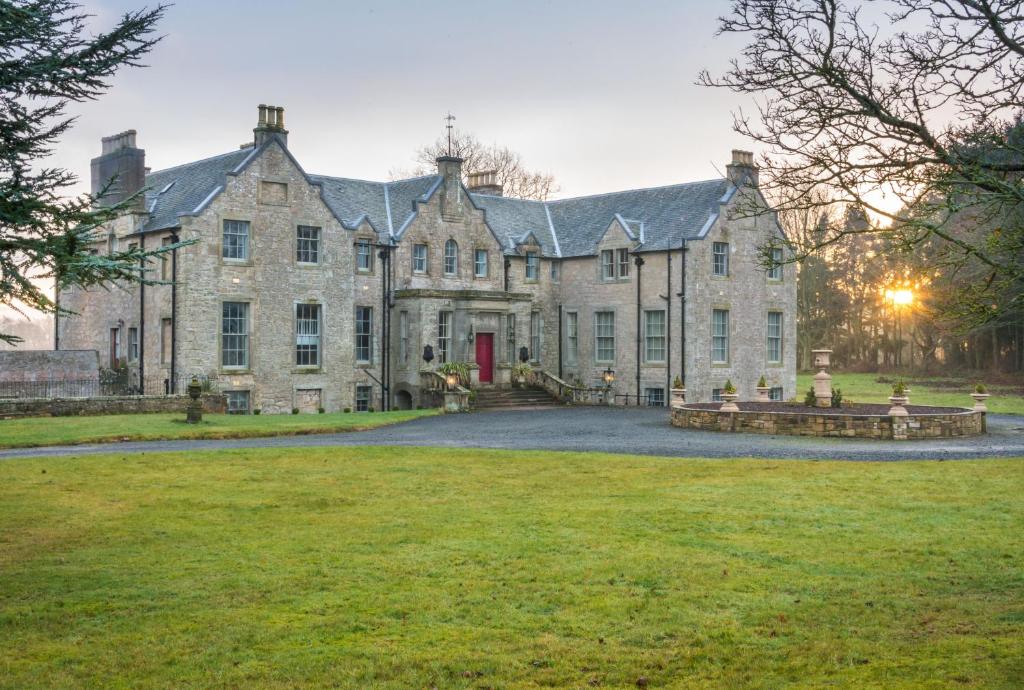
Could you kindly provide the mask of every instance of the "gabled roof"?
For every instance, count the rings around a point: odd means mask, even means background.
[[[603,235],[616,219],[639,244],[636,251],[655,251],[678,247],[683,239],[698,239],[704,236],[718,216],[720,206],[736,189],[725,177],[714,180],[543,202],[480,194],[467,195],[473,204],[484,212],[487,223],[503,246],[503,250],[510,253],[532,236],[539,244],[545,257],[568,257],[593,255]],[[305,175],[309,182],[320,187],[322,199],[343,226],[354,231],[365,220],[378,234],[400,238],[417,212],[417,203],[427,202],[443,182],[438,174],[388,182],[377,182],[319,175]],[[143,228],[144,232],[179,226],[180,216],[197,214],[225,188],[227,176],[237,174],[277,139],[271,139],[256,149],[249,147],[146,175],[147,192],[145,202],[151,216]]]
[[[145,183],[150,189],[145,193],[144,205],[151,215],[142,229],[143,232],[179,227],[179,215],[194,213],[223,187],[228,173],[244,165],[255,152],[251,146],[228,153],[147,174]]]

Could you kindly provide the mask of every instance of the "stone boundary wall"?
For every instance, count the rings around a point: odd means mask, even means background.
[[[99,356],[96,350],[0,350],[0,382],[36,382],[98,379]]]
[[[862,438],[886,440],[907,440],[957,437],[981,435],[986,432],[985,413],[965,409],[962,413],[916,414],[903,417],[894,417],[886,415],[831,415],[823,413],[768,412],[756,411],[725,412],[681,406],[671,409],[671,424],[677,427],[710,431],[824,437]]]
[[[187,394],[176,396],[128,396],[110,397],[0,400],[0,418],[80,416],[115,414],[178,413],[184,414],[189,400]],[[227,400],[224,394],[202,394],[203,412],[222,414],[227,412]],[[0,424],[0,437],[4,430]]]

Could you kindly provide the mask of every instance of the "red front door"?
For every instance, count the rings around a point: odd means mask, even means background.
[[[493,378],[494,357],[493,342],[493,333],[480,333],[476,335],[476,362],[479,367],[479,381],[482,383],[493,383]]]

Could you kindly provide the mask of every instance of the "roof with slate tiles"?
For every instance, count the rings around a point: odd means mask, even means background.
[[[683,239],[701,239],[719,215],[720,204],[728,200],[736,188],[726,178],[543,202],[482,194],[468,194],[473,204],[484,212],[487,223],[509,253],[532,236],[541,247],[544,256],[567,257],[592,255],[611,224],[617,219],[640,245],[634,251],[658,251],[678,247]],[[353,230],[366,220],[377,233],[400,237],[417,213],[417,203],[427,202],[443,181],[437,174],[389,182],[376,182],[320,175],[306,175],[311,183],[319,186],[325,203],[344,226]],[[151,212],[143,232],[178,227],[181,216],[198,214],[226,185],[227,176],[240,173],[270,142],[257,149],[251,147],[147,174],[146,208]]]

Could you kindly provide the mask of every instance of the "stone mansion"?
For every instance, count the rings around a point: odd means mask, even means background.
[[[685,381],[688,400],[712,400],[729,379],[748,400],[762,374],[779,400],[795,396],[796,275],[792,264],[762,268],[757,248],[782,231],[773,215],[730,214],[742,198],[764,203],[751,154],[735,150],[725,178],[546,202],[505,198],[492,173],[476,174],[464,184],[460,158],[439,157],[436,174],[390,182],[374,182],[307,173],[289,151],[283,108],[261,105],[253,141],[227,153],[151,173],[133,130],[104,139],[102,154],[91,162],[94,191],[115,179],[115,191],[104,203],[122,200],[144,188],[131,212],[108,225],[92,250],[99,253],[136,244],[144,249],[193,240],[149,263],[147,275],[159,284],[62,290],[59,304],[76,313],[57,320],[57,348],[98,350],[104,366],[127,367],[138,377],[173,382],[194,373],[211,378],[238,412],[336,411],[416,407],[421,401],[422,370],[450,360],[471,363],[480,386],[504,386],[521,354],[537,367],[570,383],[599,387],[610,370],[618,403],[664,404],[676,375]],[[435,357],[428,365],[422,356],[428,345]]]

